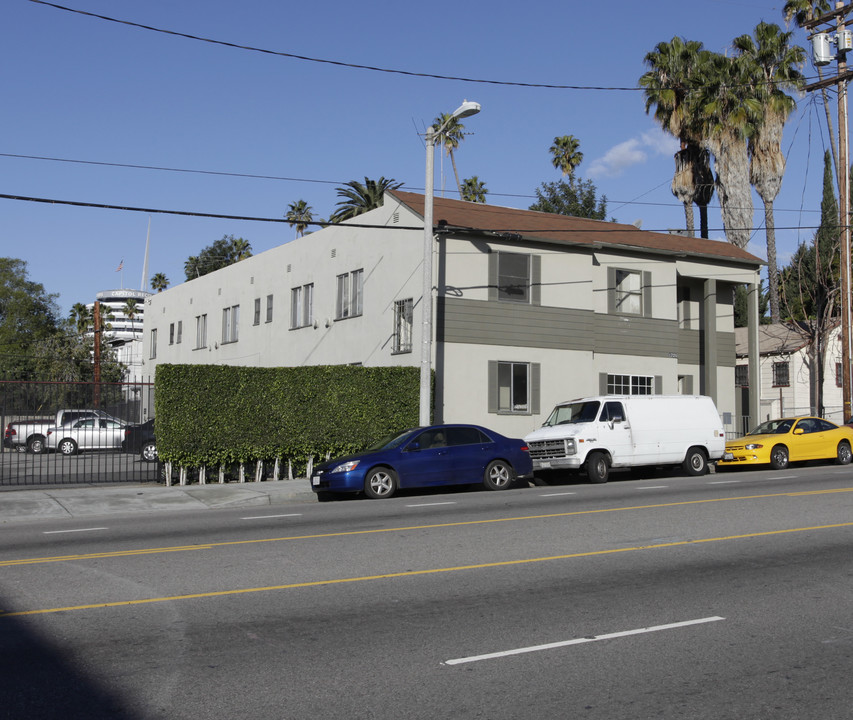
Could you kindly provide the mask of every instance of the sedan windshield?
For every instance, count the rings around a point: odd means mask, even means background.
[[[401,433],[392,434],[386,436],[369,446],[365,451],[377,451],[381,450],[392,449],[401,445],[419,428],[409,429]]]
[[[784,434],[790,431],[794,421],[793,419],[777,419],[764,422],[749,433],[750,435],[769,434]]]
[[[543,426],[550,426],[574,423],[583,423],[592,422],[596,419],[600,405],[599,401],[586,401],[557,406],[545,422]]]

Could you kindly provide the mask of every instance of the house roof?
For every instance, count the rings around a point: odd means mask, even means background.
[[[443,226],[450,230],[473,230],[509,236],[519,236],[523,240],[593,247],[620,247],[679,255],[701,256],[751,265],[764,265],[765,261],[727,242],[640,230],[636,226],[542,212],[517,209],[443,198],[434,198],[434,223],[439,229]],[[422,218],[424,213],[424,195],[396,190],[387,192]]]
[[[760,355],[780,355],[799,351],[808,344],[808,340],[799,332],[793,323],[777,323],[773,324],[759,325],[758,331]],[[748,356],[748,327],[737,327],[735,331],[736,354],[739,358]]]

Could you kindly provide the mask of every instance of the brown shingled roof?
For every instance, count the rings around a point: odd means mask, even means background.
[[[571,245],[602,246],[621,246],[669,253],[705,256],[754,265],[765,264],[763,260],[727,242],[645,231],[634,226],[529,210],[523,210],[442,198],[434,198],[434,222],[436,226],[446,225],[450,229],[474,229],[490,232],[516,234],[524,239]],[[423,218],[424,211],[424,195],[394,190],[387,192]]]

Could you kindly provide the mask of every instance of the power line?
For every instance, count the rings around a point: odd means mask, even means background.
[[[424,78],[481,84],[517,87],[565,90],[614,91],[639,92],[645,89],[638,86],[627,87],[615,86],[589,86],[520,82],[444,75],[431,73],[408,71],[312,57],[240,44],[147,25],[68,7],[45,0],[28,0],[31,2],[72,13],[154,32],[211,44],[275,56],[354,69]]]
[[[110,204],[32,197],[0,193],[0,199],[89,208],[135,212],[221,219],[241,221],[291,224],[286,218],[274,218],[254,216],[246,216],[178,210],[173,210],[114,205]],[[324,227],[337,226],[366,229],[388,229],[387,225],[379,225],[348,222],[340,223],[317,221],[309,221],[306,225]],[[609,223],[602,221],[602,226],[598,228],[580,230],[568,229],[549,229],[549,232],[570,234],[580,232],[602,233],[625,232],[624,228],[608,228]],[[776,230],[817,230],[820,226],[776,226]],[[542,229],[526,229],[522,227],[513,227],[512,233],[538,232]],[[394,226],[395,229],[423,231],[423,226]],[[637,230],[641,232],[651,232],[670,234],[669,229],[655,230]],[[743,230],[754,231],[754,227],[747,228],[729,228],[729,230]],[[724,228],[708,228],[713,232],[724,232]],[[493,230],[487,230],[484,232],[500,232]]]

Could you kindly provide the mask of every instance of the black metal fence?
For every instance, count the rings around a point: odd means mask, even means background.
[[[153,381],[146,379],[123,383],[41,382],[0,380],[0,421],[3,433],[3,445],[0,451],[0,486],[36,486],[130,482],[154,482],[162,479],[161,463],[144,461],[137,446],[123,450],[120,443],[127,435],[126,430],[153,418]],[[65,411],[62,417],[72,419],[60,428],[56,423],[59,411]],[[87,418],[98,422],[80,423]]]

